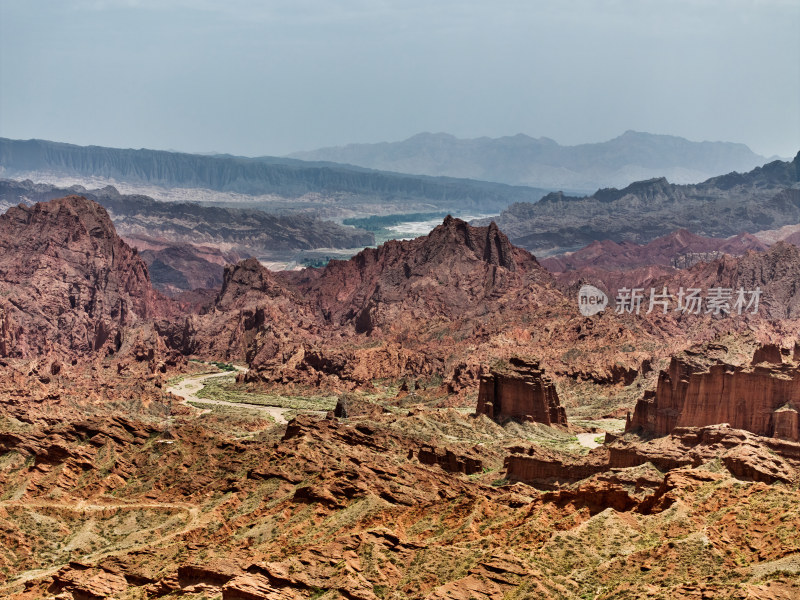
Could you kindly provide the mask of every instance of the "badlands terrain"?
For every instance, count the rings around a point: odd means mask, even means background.
[[[350,258],[299,271],[271,271],[252,258],[224,266],[218,288],[189,298],[167,296],[156,290],[144,256],[120,237],[106,209],[92,199],[75,195],[9,208],[0,221],[0,596],[13,599],[186,598],[192,599],[589,598],[800,598],[800,424],[800,355],[797,287],[800,251],[790,240],[699,238],[680,231],[653,246],[618,246],[637,257],[659,286],[762,290],[758,310],[617,312],[612,299],[606,311],[587,317],[579,312],[576,287],[588,279],[566,280],[563,274],[590,268],[619,269],[609,262],[593,265],[588,249],[545,266],[492,223],[478,227],[449,216],[427,236],[365,249]]]

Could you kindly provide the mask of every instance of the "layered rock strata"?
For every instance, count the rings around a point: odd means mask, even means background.
[[[667,370],[660,373],[656,391],[647,392],[637,403],[633,415],[628,421],[625,431],[639,431],[649,435],[666,436],[677,427],[702,427],[715,424],[728,423],[734,428],[748,431],[761,436],[773,436],[795,441],[800,440],[800,432],[797,425],[797,411],[800,406],[800,364],[791,360],[783,361],[784,355],[777,347],[766,346],[756,351],[751,366],[735,366],[723,363],[709,364],[701,354],[688,351],[672,359]]]
[[[516,419],[543,423],[547,425],[567,425],[565,410],[561,407],[555,385],[539,366],[539,362],[515,357],[510,359],[507,367],[497,367],[481,377],[476,413],[485,415],[494,420]]]

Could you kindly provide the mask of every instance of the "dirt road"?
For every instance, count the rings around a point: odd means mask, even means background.
[[[284,415],[290,410],[285,408],[243,403],[207,398],[201,398],[196,395],[204,388],[206,380],[229,376],[231,372],[228,372],[192,376],[188,376],[173,386],[168,387],[166,391],[182,398],[185,405],[195,408],[190,402],[211,405],[222,405],[234,407],[245,407],[249,410],[254,410],[267,414],[278,424],[286,424],[287,420]],[[239,371],[247,371],[242,367],[234,367]],[[210,409],[200,409],[201,413],[210,411]]]

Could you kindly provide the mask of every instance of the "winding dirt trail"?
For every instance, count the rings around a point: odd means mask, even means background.
[[[603,434],[599,433],[582,433],[577,435],[578,442],[583,446],[590,449],[598,447],[602,445],[594,440]]]
[[[224,372],[192,376],[188,376],[174,385],[167,388],[166,391],[183,399],[183,404],[200,411],[199,415],[210,411],[210,409],[198,409],[189,402],[212,405],[221,405],[233,407],[245,407],[250,410],[255,410],[267,414],[278,424],[284,424],[288,422],[285,415],[290,409],[280,407],[268,406],[238,402],[232,402],[216,399],[198,397],[197,394],[204,388],[206,380],[229,376],[231,372]],[[234,366],[237,371],[243,372],[247,370],[243,367]]]

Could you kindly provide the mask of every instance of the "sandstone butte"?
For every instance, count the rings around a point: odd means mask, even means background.
[[[486,375],[481,376],[476,414],[485,415],[494,420],[501,421],[508,418],[534,421],[548,425],[568,425],[564,408],[560,405],[557,391],[552,380],[548,378],[540,368],[538,362],[513,356],[508,362],[507,366],[494,368]]]
[[[668,368],[660,373],[656,390],[647,392],[637,403],[632,416],[627,422],[626,431],[640,431],[649,435],[661,436],[670,434],[676,427],[700,427],[722,423],[763,436],[799,441],[798,414],[800,407],[800,365],[797,345],[792,356],[785,356],[776,345],[761,347],[755,353],[750,366],[734,366],[722,363],[711,363],[702,352],[686,351],[672,359]]]

